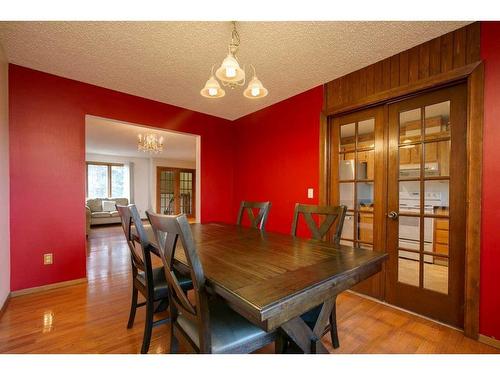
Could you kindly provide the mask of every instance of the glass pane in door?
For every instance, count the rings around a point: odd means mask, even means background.
[[[445,218],[433,218],[425,217],[424,220],[424,240],[425,242],[424,251],[445,257],[449,256],[449,219]]]
[[[373,148],[375,139],[375,120],[374,118],[358,122],[357,145],[357,149],[364,148]]]
[[[399,250],[398,265],[398,282],[418,287],[419,285],[419,268],[420,270],[419,254],[406,251],[402,250]]]
[[[449,242],[449,219],[445,218],[424,217],[424,263],[423,288],[446,294],[448,293]]]
[[[406,249],[416,251],[420,251],[420,217],[415,217],[399,215],[399,243],[398,247]]]
[[[373,244],[373,227],[374,223],[373,208],[372,206],[362,206],[359,211],[358,216],[358,228],[357,239],[361,242],[368,244]]]
[[[160,178],[160,213],[166,215],[172,215],[176,214],[175,211],[174,179],[175,177],[173,171],[161,171]]]
[[[348,180],[346,181],[354,180],[355,157],[355,153],[354,152],[348,153],[339,154],[339,180],[342,181]]]
[[[421,108],[411,110],[401,112],[399,116],[400,132],[400,142],[403,144],[421,140]]]
[[[399,177],[402,179],[412,179],[419,178],[421,173],[421,144],[413,145],[403,146],[399,147]]]
[[[357,153],[357,162],[356,166],[357,172],[357,180],[374,180],[374,164],[375,150],[368,150],[366,151],[361,151]]]
[[[344,239],[353,240],[354,238],[354,217],[352,212],[350,213],[348,212],[345,217],[344,222],[344,224],[342,230],[341,238]],[[352,246],[352,243],[349,243],[350,246]]]
[[[356,124],[354,123],[349,123],[351,124],[347,124],[340,126],[340,145],[339,150],[340,152],[353,151],[355,148],[355,134]]]
[[[345,205],[349,209],[354,209],[354,183],[340,183],[339,186],[340,199],[339,200],[340,205]]]
[[[425,177],[449,176],[450,170],[449,171],[450,160],[451,140],[447,140],[445,141],[429,142],[424,144],[424,154],[425,166],[424,171]]]
[[[421,210],[420,193],[420,181],[399,181],[399,212],[402,214],[419,214]]]
[[[356,203],[356,209],[373,207],[374,201],[374,188],[373,183],[369,182],[358,182],[356,185],[357,190],[356,195],[357,202]]]
[[[443,102],[427,106],[425,106],[425,139],[433,138],[437,138],[448,137],[450,134],[450,101]]]
[[[450,189],[449,184],[450,180],[426,180],[424,184],[425,196],[425,213],[427,214],[444,215],[449,216],[449,191]]]
[[[427,256],[432,259],[429,261],[424,261],[424,269],[423,267],[424,275],[423,286],[425,290],[426,289],[438,292],[444,294],[448,294],[448,258],[446,258],[435,256]]]
[[[180,172],[180,187],[179,191],[180,197],[180,212],[188,216],[192,216],[194,214],[192,205],[193,199],[193,172]]]

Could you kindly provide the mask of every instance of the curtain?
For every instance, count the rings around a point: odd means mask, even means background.
[[[130,204],[134,204],[134,163],[132,162],[125,162],[124,165],[124,187],[125,195],[128,199]]]

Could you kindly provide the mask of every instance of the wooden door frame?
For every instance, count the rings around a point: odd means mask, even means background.
[[[368,96],[357,102],[334,108],[326,108],[326,94],[324,108],[320,116],[319,149],[320,171],[319,196],[320,204],[328,204],[330,200],[330,162],[332,145],[330,144],[331,134],[328,118],[386,103],[396,99],[401,99],[463,81],[467,82],[467,170],[466,197],[467,203],[465,264],[465,280],[464,332],[466,336],[477,339],[479,335],[480,263],[481,235],[482,166],[484,94],[484,63],[480,61],[438,75],[399,87]]]
[[[160,177],[162,171],[170,171],[174,173],[174,200],[175,196],[179,195],[179,189],[180,180],[178,180],[181,172],[187,172],[192,173],[193,178],[192,183],[192,214],[187,217],[190,218],[196,218],[197,220],[196,213],[196,169],[184,168],[167,167],[163,166],[156,166],[156,212],[160,213],[161,209],[160,188]],[[176,212],[180,210],[180,207],[176,207],[180,202],[175,203]]]

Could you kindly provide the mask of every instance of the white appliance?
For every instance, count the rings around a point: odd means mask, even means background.
[[[339,180],[352,180],[356,177],[354,175],[355,167],[355,160],[339,160]],[[358,170],[357,172],[358,176],[358,179],[367,179],[367,162],[359,162],[357,166]]]
[[[420,164],[400,164],[400,177],[420,177]],[[425,163],[424,170],[425,176],[439,176],[440,173],[439,168],[439,163],[435,162],[430,163]]]
[[[354,179],[354,175],[355,161],[353,160],[340,160],[339,163],[339,179],[342,180],[352,180]]]
[[[419,246],[420,232],[419,228],[420,224],[420,217],[407,217],[399,215],[399,246],[405,248],[419,251]],[[399,209],[400,213],[420,213],[420,192],[410,192],[400,191],[399,196]],[[442,198],[440,192],[426,192],[424,199],[424,214],[434,214],[434,207],[442,206]],[[433,243],[433,219],[424,219],[424,251],[432,251]],[[398,256],[409,259],[418,260],[419,254],[414,253],[401,250]],[[429,255],[424,255],[424,262],[433,263],[433,257]]]

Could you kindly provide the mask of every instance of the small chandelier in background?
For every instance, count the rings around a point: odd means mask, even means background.
[[[240,38],[236,28],[236,23],[233,21],[233,29],[228,54],[220,66],[216,71],[214,78],[213,66],[211,75],[204,87],[200,92],[201,95],[208,98],[219,98],[225,96],[225,91],[221,88],[217,78],[221,82],[223,86],[229,87],[233,89],[238,86],[243,86],[246,81],[245,69],[240,67],[236,54],[237,54],[240,44]],[[268,91],[257,78],[254,65],[251,65],[253,72],[253,76],[243,94],[246,98],[255,99],[264,97],[268,95]]]
[[[138,150],[140,151],[153,153],[157,154],[163,151],[163,140],[164,140],[163,136],[158,137],[154,134],[148,134],[144,135],[139,133],[138,138]]]

